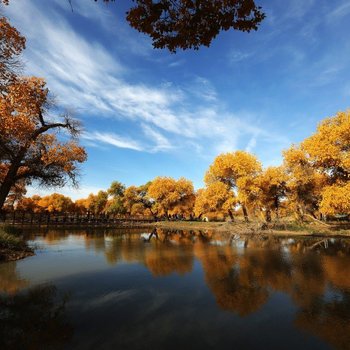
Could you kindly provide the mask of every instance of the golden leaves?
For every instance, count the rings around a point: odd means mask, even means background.
[[[178,214],[187,212],[191,212],[191,210],[194,204],[194,191],[192,182],[184,178],[180,178],[178,181],[170,177],[156,177],[151,183],[148,189],[147,193],[149,197],[155,201],[155,205],[158,211],[165,215],[172,214]]]
[[[325,187],[322,193],[322,199],[320,205],[320,211],[325,214],[331,215],[342,214],[350,214],[350,182],[344,185],[337,184],[330,186]]]
[[[335,180],[339,179],[348,181],[350,176],[350,109],[349,111],[337,113],[334,117],[327,118],[320,123],[315,134],[303,141],[301,147],[307,154],[309,160],[313,165],[331,176]]]
[[[233,210],[236,204],[236,199],[234,194],[232,190],[225,184],[219,181],[217,181],[210,184],[204,189],[198,191],[197,193],[194,210],[195,215],[199,216],[202,214],[206,214],[212,212],[228,212],[229,210]]]

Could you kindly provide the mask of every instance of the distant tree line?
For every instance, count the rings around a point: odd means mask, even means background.
[[[298,145],[293,145],[283,152],[283,165],[264,168],[255,155],[244,151],[238,151],[217,155],[204,176],[205,187],[195,191],[192,182],[186,178],[157,177],[143,186],[126,186],[117,181],[113,182],[110,188],[74,202],[69,198],[57,193],[43,197],[8,197],[7,208],[15,208],[19,210],[37,212],[44,211],[57,213],[66,212],[97,215],[102,214],[127,217],[138,216],[150,216],[160,219],[188,219],[217,218],[234,220],[238,216],[242,216],[247,222],[252,218],[262,218],[268,222],[284,217],[296,216],[300,221],[310,218],[321,220],[326,216],[347,217],[350,213],[350,111],[338,113],[334,116],[323,120],[319,125],[316,132]]]

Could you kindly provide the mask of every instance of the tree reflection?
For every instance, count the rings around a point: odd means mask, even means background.
[[[225,310],[237,313],[242,317],[256,311],[267,301],[268,296],[268,292],[265,287],[258,284],[254,269],[245,269],[240,266],[240,260],[239,256],[235,250],[228,246],[224,247],[211,246],[207,246],[203,244],[196,244],[196,255],[203,265],[206,281],[216,298],[218,305]]]
[[[296,239],[256,236],[237,237],[229,234],[221,234],[210,231],[206,232],[194,231],[171,231],[156,229],[146,233],[142,230],[113,232],[109,231],[97,232],[87,230],[79,231],[75,238],[83,240],[87,251],[104,255],[107,262],[112,265],[122,262],[142,264],[155,278],[175,274],[182,275],[192,272],[195,259],[202,265],[206,283],[220,308],[243,317],[259,312],[276,291],[289,296],[295,307],[295,326],[317,336],[336,348],[343,349],[350,348],[350,280],[347,275],[350,264],[350,245],[347,240],[313,239],[300,238]],[[69,340],[73,332],[64,315],[65,299],[60,299],[54,287],[46,286],[29,290],[16,294],[19,290],[28,287],[28,282],[20,277],[16,270],[16,262],[0,265],[0,291],[11,295],[0,297],[0,337],[6,340],[5,348],[57,348]],[[55,231],[46,235],[47,243],[66,239],[72,235],[65,232],[61,235]]]
[[[169,275],[173,273],[184,274],[192,271],[194,256],[201,262],[204,272],[207,285],[213,293],[219,306],[223,309],[245,316],[255,312],[263,306],[273,292],[282,292],[289,295],[296,305],[301,308],[307,308],[324,294],[329,284],[339,288],[350,288],[350,283],[346,273],[350,262],[348,255],[350,251],[350,245],[342,240],[332,241],[327,240],[278,238],[274,237],[248,236],[243,239],[227,234],[220,234],[212,232],[190,231],[170,231],[157,228],[151,232],[140,236],[140,232],[128,232],[121,234],[108,234],[96,236],[91,233],[87,234],[85,240],[87,249],[93,249],[97,252],[103,252],[109,264],[116,264],[120,261],[125,261],[131,263],[139,263],[147,267],[155,277]]]
[[[57,295],[57,291],[55,287],[50,285],[45,285],[30,289],[20,293],[12,295],[0,295],[0,336],[2,349],[59,349],[70,340],[73,334],[73,328],[68,322],[65,315],[65,305],[68,297],[61,298]]]
[[[0,264],[0,292],[4,292],[10,294],[12,294],[28,286],[29,285],[29,281],[25,279],[21,278],[17,270],[17,266],[16,262],[9,262],[4,264]]]
[[[301,309],[297,314],[295,323],[298,327],[311,333],[327,342],[334,347],[338,349],[350,349],[350,318],[349,314],[350,306],[350,292],[341,292],[337,299],[329,300],[318,298],[307,308]]]

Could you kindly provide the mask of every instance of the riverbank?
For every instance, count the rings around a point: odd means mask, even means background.
[[[13,261],[25,258],[26,257],[34,255],[34,251],[28,246],[26,242],[23,238],[22,235],[12,228],[10,231],[13,231],[13,233],[9,232],[6,228],[0,227],[0,262]]]
[[[174,221],[144,222],[132,222],[126,220],[114,225],[49,225],[51,226],[25,225],[21,227],[26,230],[30,229],[45,228],[72,230],[85,228],[93,230],[98,228],[127,230],[128,229],[144,229],[151,230],[156,228],[175,231],[180,230],[188,231],[192,230],[207,231],[212,231],[218,233],[233,235],[265,236],[286,237],[321,237],[326,238],[337,237],[350,238],[350,225],[337,223],[329,224],[318,222],[298,223],[290,221],[284,221],[268,224],[260,222],[251,222],[247,223],[243,221],[231,222],[211,222],[189,221]],[[0,262],[17,260],[34,255],[34,250],[28,246],[22,235],[22,229],[17,226],[7,225],[9,226],[0,226]]]
[[[271,224],[264,224],[260,222],[251,222],[247,223],[243,222],[208,222],[186,221],[163,221],[146,224],[145,226],[172,230],[199,230],[203,231],[210,230],[217,232],[246,235],[258,234],[280,236],[293,236],[338,237],[350,237],[350,225],[342,227],[341,225],[333,224],[327,224],[315,222],[303,223],[302,224],[291,222],[283,222]]]

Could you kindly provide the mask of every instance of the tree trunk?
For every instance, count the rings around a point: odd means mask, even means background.
[[[279,217],[279,201],[277,195],[274,200],[275,212],[276,218],[278,221]]]
[[[242,209],[244,216],[245,222],[249,222],[249,219],[247,209],[243,203],[242,205]]]
[[[233,214],[231,210],[228,210],[228,215],[229,213],[230,219],[233,221],[231,222],[235,222],[235,220]]]
[[[266,222],[269,222],[267,223],[271,222],[271,211],[270,209],[266,209],[265,214]]]
[[[148,208],[155,221],[159,220],[158,219],[156,213],[153,212],[151,208]]]
[[[9,193],[11,189],[15,182],[15,177],[17,173],[19,166],[19,161],[12,164],[11,165],[0,187],[0,208],[1,210]]]
[[[12,162],[4,179],[0,186],[0,210],[2,209],[6,199],[11,189],[11,188],[15,183],[15,179],[22,160],[26,152],[26,147],[22,147],[17,155]]]

